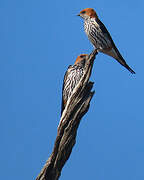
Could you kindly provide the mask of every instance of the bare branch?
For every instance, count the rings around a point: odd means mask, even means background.
[[[61,171],[64,165],[68,159],[71,153],[73,146],[75,145],[76,139],[77,130],[79,126],[82,117],[85,115],[89,108],[90,104],[90,102],[94,94],[94,90],[92,93],[93,82],[90,82],[89,79],[90,78],[95,56],[98,53],[95,49],[88,57],[86,63],[83,76],[78,84],[75,88],[71,96],[68,101],[61,118],[59,123],[57,135],[54,146],[53,151],[43,168],[40,173],[36,179],[37,180],[58,180],[61,174]]]

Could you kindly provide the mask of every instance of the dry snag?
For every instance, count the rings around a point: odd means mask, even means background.
[[[62,114],[58,128],[57,135],[54,146],[53,151],[43,168],[40,173],[36,179],[37,180],[58,180],[61,174],[61,171],[64,165],[68,159],[72,151],[73,146],[75,145],[77,132],[81,119],[87,112],[89,108],[90,104],[90,102],[95,92],[91,91],[93,86],[93,82],[90,82],[89,79],[91,75],[93,65],[95,57],[97,53],[96,49],[88,56],[84,70],[84,73],[80,81],[74,89],[71,96],[68,101],[66,106]]]

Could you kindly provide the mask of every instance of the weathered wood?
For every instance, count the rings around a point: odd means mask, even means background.
[[[59,123],[57,135],[54,146],[53,151],[43,168],[40,173],[36,179],[37,180],[58,180],[61,174],[61,171],[64,165],[68,159],[72,151],[73,146],[75,145],[77,132],[81,119],[86,113],[88,111],[90,104],[90,102],[95,92],[93,91],[92,93],[93,82],[90,82],[89,79],[90,78],[95,56],[97,53],[96,49],[87,57],[87,61],[85,66],[84,73],[80,81],[76,87],[75,88],[71,96],[68,101],[61,118]]]

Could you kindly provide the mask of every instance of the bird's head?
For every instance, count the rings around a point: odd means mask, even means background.
[[[90,8],[85,8],[87,9],[83,9],[82,11],[79,11],[81,12],[77,15],[83,18],[84,20],[88,18],[98,18],[98,17],[94,9]]]
[[[75,64],[82,62],[83,60],[87,60],[86,59],[88,55],[89,54],[82,54],[78,56],[75,62]]]

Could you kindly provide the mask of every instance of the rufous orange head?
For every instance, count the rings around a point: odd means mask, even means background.
[[[97,20],[98,17],[94,9],[90,8],[86,8],[86,9],[81,10],[83,11],[79,11],[81,12],[77,15],[80,16],[84,19],[91,18],[96,18]]]
[[[75,62],[75,64],[76,64],[82,61],[83,60],[85,60],[88,55],[89,54],[82,54],[78,56]]]

